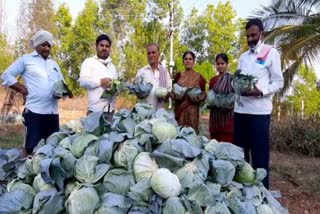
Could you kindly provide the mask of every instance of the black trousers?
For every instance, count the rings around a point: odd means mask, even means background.
[[[270,119],[270,115],[256,115],[246,114],[234,113],[234,144],[244,149],[245,157],[246,161],[250,163],[250,160],[254,169],[258,168],[262,168],[266,169],[267,173],[267,177],[263,181],[264,186],[269,190],[269,164],[270,156],[269,135]]]
[[[34,148],[38,143],[41,139],[45,139],[49,137],[52,133],[59,131],[59,115],[55,114],[39,114],[29,111],[31,110],[25,109],[23,113],[25,129],[25,147],[26,151],[28,154],[32,154]]]

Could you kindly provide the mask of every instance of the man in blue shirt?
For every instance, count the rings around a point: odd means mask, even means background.
[[[25,100],[25,108],[23,113],[25,128],[25,152],[28,154],[32,154],[34,148],[41,139],[45,139],[53,133],[60,130],[59,129],[58,101],[53,95],[53,85],[57,82],[63,80],[63,77],[59,66],[50,56],[50,52],[53,40],[53,35],[49,32],[44,30],[40,30],[33,36],[30,42],[31,46],[35,49],[32,53],[23,55],[7,68],[1,77],[3,81],[3,85],[11,88],[22,94]],[[24,84],[18,82],[16,78],[17,76],[21,76],[24,80]]]

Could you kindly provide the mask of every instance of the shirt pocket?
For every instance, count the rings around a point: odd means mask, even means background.
[[[62,79],[61,78],[60,72],[58,68],[54,66],[53,66],[49,68],[49,77],[52,82],[56,82]]]
[[[26,63],[25,65],[25,69],[27,74],[36,78],[43,78],[48,79],[48,74],[45,69],[46,68],[42,68],[44,67],[38,65],[38,64],[30,62],[31,63]]]

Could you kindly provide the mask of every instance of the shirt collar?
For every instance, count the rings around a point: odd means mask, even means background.
[[[254,53],[252,53],[250,49],[249,50],[249,54],[255,54],[256,55],[261,51],[262,47],[264,44],[264,42],[263,42],[258,45],[257,46],[255,50],[254,49]]]
[[[32,56],[37,57],[42,57],[35,49],[31,54]],[[51,59],[51,58],[50,54],[47,59]]]
[[[106,60],[108,60],[108,63],[105,63],[105,60],[104,60],[97,57],[99,56],[95,55],[94,58],[95,59],[107,67],[109,66],[112,61],[110,57],[110,55]]]
[[[152,71],[153,71],[150,64],[149,63],[146,67],[146,68],[151,70]],[[158,71],[159,69],[159,65],[161,64],[158,64],[157,69]]]

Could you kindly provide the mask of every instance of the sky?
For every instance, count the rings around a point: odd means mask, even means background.
[[[6,25],[5,27],[10,41],[14,40],[17,27],[16,21],[18,12],[19,10],[20,0],[0,0],[1,1],[5,2],[6,16]],[[252,14],[250,13],[257,8],[263,3],[264,4],[268,3],[268,0],[230,0],[239,17],[245,18]],[[226,2],[226,0],[181,0],[181,4],[186,12],[184,13],[189,13],[194,6],[200,10],[203,10],[208,3],[216,5],[219,2]],[[54,6],[58,7],[58,5],[64,2],[69,6],[72,15],[75,20],[77,15],[84,7],[86,0],[53,0],[57,4]]]

